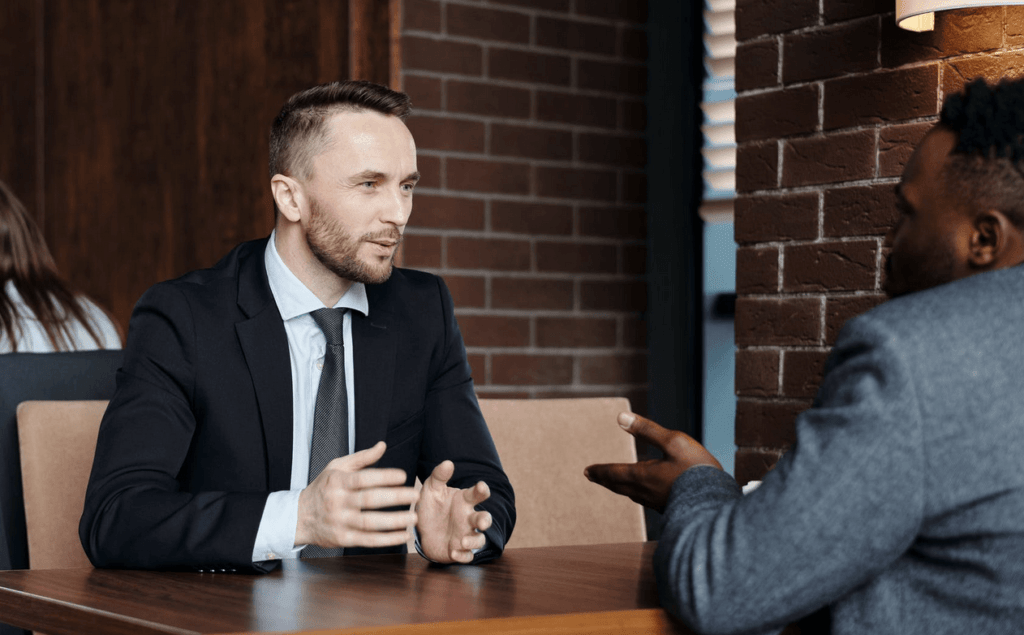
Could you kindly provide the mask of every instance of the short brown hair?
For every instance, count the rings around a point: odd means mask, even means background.
[[[328,140],[325,124],[329,116],[339,111],[370,110],[404,119],[411,112],[411,102],[408,95],[371,82],[360,80],[348,80],[323,84],[302,91],[289,98],[273,122],[270,137],[269,170],[271,178],[277,174],[307,178],[311,175],[312,159]]]

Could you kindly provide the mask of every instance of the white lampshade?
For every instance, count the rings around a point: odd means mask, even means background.
[[[902,28],[913,31],[928,31],[934,29],[934,12],[956,9],[1004,5],[1019,5],[1024,4],[1024,0],[1009,1],[1005,0],[896,0],[896,22]]]

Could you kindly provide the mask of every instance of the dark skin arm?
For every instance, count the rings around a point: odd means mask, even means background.
[[[665,458],[640,461],[634,464],[597,464],[586,467],[583,474],[591,481],[603,486],[616,493],[621,494],[642,505],[663,512],[667,503],[672,485],[678,476],[691,467],[706,465],[722,470],[721,464],[702,445],[684,433],[667,429],[643,417],[625,412],[618,415],[618,424],[627,432],[661,449]]]

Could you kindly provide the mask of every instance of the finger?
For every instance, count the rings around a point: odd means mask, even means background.
[[[428,479],[424,484],[424,487],[434,487],[445,486],[454,473],[454,466],[453,462],[449,460],[445,460],[438,464],[432,471]]]
[[[406,543],[411,539],[412,535],[410,530],[382,532],[367,532],[352,530],[348,531],[342,533],[340,544],[330,546],[361,547],[384,547],[401,545]]]
[[[480,533],[473,533],[475,534],[465,536],[461,540],[460,545],[463,550],[471,551],[475,549],[482,549],[486,544],[486,537]]]
[[[493,519],[490,513],[485,511],[475,512],[469,515],[468,520],[470,527],[481,532],[487,530],[492,525]]]
[[[468,564],[472,562],[474,557],[473,553],[469,550],[451,549],[449,555],[453,561],[464,564]]]
[[[650,420],[633,413],[623,412],[618,415],[618,422],[621,427],[635,437],[645,440],[662,449],[666,447],[674,437],[683,433],[667,429]]]
[[[386,449],[386,442],[380,441],[372,447],[335,459],[329,464],[348,471],[357,471],[367,467],[379,461],[382,457]]]
[[[405,530],[415,525],[417,521],[417,515],[413,512],[405,511],[397,512],[364,512],[354,515],[353,519],[348,523],[349,527],[358,530],[368,532],[381,532]]]
[[[388,507],[408,507],[419,501],[419,493],[412,487],[387,487],[385,488],[376,488],[363,490],[353,493],[349,500],[350,506],[357,509],[378,509]]]
[[[462,496],[467,503],[474,506],[486,500],[490,497],[490,493],[489,488],[485,482],[479,481],[474,487],[462,490]]]
[[[637,469],[637,464],[627,463],[611,463],[609,464],[597,464],[589,466],[584,470],[585,477],[592,482],[607,487],[613,484],[620,484],[635,481]]]
[[[360,490],[370,488],[404,486],[407,478],[406,472],[398,468],[366,468],[357,472],[349,473],[344,476],[342,482],[343,486],[350,490]]]

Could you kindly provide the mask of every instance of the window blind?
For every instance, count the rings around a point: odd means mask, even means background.
[[[699,215],[707,222],[731,222],[735,191],[736,145],[734,129],[735,113],[735,58],[736,50],[735,27],[735,0],[706,0],[704,13],[705,33],[704,37],[706,77],[703,87],[702,110],[705,118],[702,128],[705,143],[702,151],[704,163],[703,173],[704,195]]]

